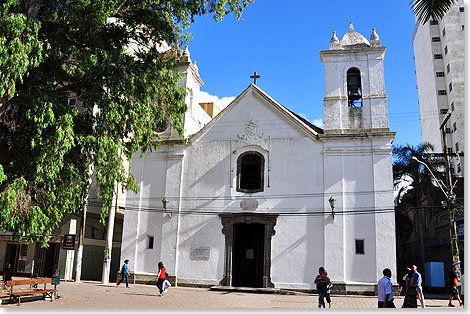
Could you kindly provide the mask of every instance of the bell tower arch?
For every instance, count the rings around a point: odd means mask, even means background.
[[[340,133],[358,133],[384,131],[389,132],[387,105],[387,96],[385,92],[383,60],[385,55],[386,47],[382,46],[375,29],[373,29],[370,41],[355,31],[351,21],[348,32],[339,41],[334,31],[330,43],[330,49],[319,52],[324,65],[325,73],[325,91],[324,104],[325,134]]]

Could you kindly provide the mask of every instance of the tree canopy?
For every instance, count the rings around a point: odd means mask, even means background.
[[[443,17],[456,1],[454,0],[411,0],[410,4],[415,14],[421,22],[423,24],[424,24],[431,19],[438,21]]]
[[[51,233],[65,215],[81,211],[86,201],[92,170],[97,179],[102,202],[101,217],[104,222],[112,199],[115,183],[122,183],[124,188],[137,191],[134,177],[126,172],[124,158],[128,159],[141,148],[143,154],[158,147],[159,141],[156,132],[159,124],[168,123],[181,133],[184,113],[186,109],[184,101],[186,90],[177,87],[179,75],[172,70],[180,55],[169,55],[161,47],[180,46],[189,39],[185,32],[196,16],[209,14],[219,21],[227,14],[234,13],[239,19],[243,10],[252,0],[5,0],[0,7],[0,227],[12,232],[14,238],[28,241],[41,240],[46,243]],[[79,99],[78,106],[69,106],[68,99],[73,97]]]
[[[415,193],[422,193],[429,195],[433,190],[435,180],[429,170],[429,168],[438,180],[443,180],[445,177],[445,161],[441,158],[427,158],[425,154],[432,152],[434,148],[432,144],[428,143],[424,143],[414,146],[407,144],[393,147],[393,154],[394,158],[393,167],[393,171],[394,185],[400,188],[397,195],[396,204],[400,206],[400,200],[404,197],[410,198],[416,200]],[[428,170],[420,163],[413,159],[413,157],[429,166]]]

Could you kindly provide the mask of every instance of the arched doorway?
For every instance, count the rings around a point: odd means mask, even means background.
[[[224,278],[220,281],[220,285],[229,286],[264,287],[262,288],[274,287],[270,277],[271,265],[271,239],[275,232],[274,227],[277,221],[278,214],[242,213],[219,213],[223,227],[222,232],[225,236],[225,259]]]

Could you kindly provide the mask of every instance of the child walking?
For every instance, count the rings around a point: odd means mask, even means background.
[[[117,287],[125,278],[126,282],[126,288],[129,288],[128,282],[129,280],[129,271],[128,264],[129,260],[127,258],[124,262],[124,263],[121,270],[122,277],[121,278],[117,284]]]

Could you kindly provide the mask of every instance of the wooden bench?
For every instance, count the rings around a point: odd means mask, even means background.
[[[54,293],[58,290],[52,289],[47,289],[47,283],[51,284],[53,278],[32,278],[34,279],[17,280],[13,280],[7,281],[6,286],[11,288],[9,295],[10,296],[9,303],[14,299],[18,299],[18,305],[20,305],[20,300],[22,296],[37,295],[42,294],[44,300],[47,296],[51,298],[51,303],[54,299]],[[30,289],[33,285],[44,284],[43,289],[36,289],[21,291],[14,292],[13,287],[29,285]]]

